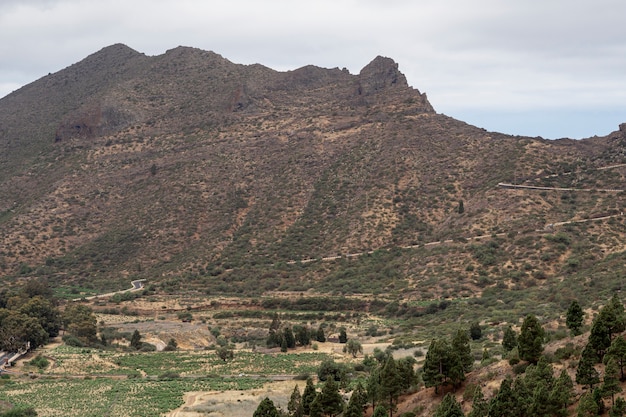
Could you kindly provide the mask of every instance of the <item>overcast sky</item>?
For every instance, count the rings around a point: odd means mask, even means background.
[[[276,70],[291,70],[310,64],[328,68],[346,67],[355,75],[377,55],[393,58],[412,86],[427,94],[436,111],[492,131],[548,138],[601,136],[618,129],[618,124],[626,122],[626,0],[191,0],[0,0],[0,97],[51,72],[56,72],[111,44],[121,43],[148,55],[159,55],[179,44],[214,51],[233,62],[244,64],[260,63]]]

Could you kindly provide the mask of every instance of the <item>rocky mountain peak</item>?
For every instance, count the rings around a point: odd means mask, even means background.
[[[392,87],[409,87],[405,75],[400,72],[398,68],[398,64],[392,59],[386,57],[378,56],[362,69],[359,75],[360,90],[361,94],[368,95],[373,94],[379,91]]]

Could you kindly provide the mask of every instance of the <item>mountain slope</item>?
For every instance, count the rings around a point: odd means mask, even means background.
[[[504,189],[498,183],[596,189],[622,188],[626,168],[600,169],[625,162],[626,128],[605,137],[579,141],[516,137],[489,132],[435,112],[424,94],[409,86],[393,59],[377,57],[356,76],[342,70],[309,66],[285,73],[258,65],[237,65],[213,53],[182,46],[150,58],[123,45],[112,45],[55,74],[51,74],[0,100],[0,194],[0,274],[7,278],[42,276],[54,281],[115,290],[130,276],[149,279],[168,291],[192,287],[203,291],[257,294],[273,289],[306,291],[394,293],[425,299],[462,293],[470,296],[490,287],[541,286],[584,271],[623,254],[623,218],[565,225],[556,230],[545,226],[559,222],[619,214],[623,206],[622,193]],[[291,265],[292,261],[381,250],[393,249],[346,260]],[[570,241],[553,243],[560,229]],[[497,237],[473,242],[464,239],[484,235]],[[454,241],[445,245],[424,245],[447,239]],[[441,282],[459,281],[446,291]],[[410,250],[398,248],[421,245]]]

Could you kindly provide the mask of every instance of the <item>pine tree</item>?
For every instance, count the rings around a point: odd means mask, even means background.
[[[470,329],[470,336],[472,340],[477,340],[481,339],[482,335],[482,330],[480,324],[476,321],[471,324]]]
[[[294,330],[296,341],[296,342],[302,346],[306,346],[310,345],[311,338],[311,334],[310,330],[307,326],[303,325],[296,325],[294,326]]]
[[[426,387],[435,387],[435,394],[438,394],[438,388],[446,382],[448,364],[447,360],[450,355],[451,348],[445,340],[441,339],[433,339],[426,354],[423,369],[422,377]]]
[[[348,339],[346,331],[346,329],[342,327],[340,330],[339,339],[339,343],[347,343]]]
[[[620,335],[613,340],[606,354],[614,359],[617,365],[619,366],[621,374],[620,375],[620,380],[625,381],[626,379],[624,369],[626,366],[626,339]]]
[[[520,335],[518,339],[518,346],[520,358],[531,363],[536,363],[539,359],[543,351],[543,342],[545,334],[543,329],[537,318],[533,315],[528,315],[525,319],[522,325]]]
[[[622,417],[626,416],[626,401],[621,397],[617,397],[614,405],[609,412],[609,417]]]
[[[321,404],[320,399],[320,395],[316,395],[315,399],[313,401],[310,406],[310,408],[309,417],[323,417],[324,415],[324,411]]]
[[[318,398],[323,413],[331,417],[332,417],[342,412],[344,408],[344,400],[339,392],[339,388],[333,377],[329,377],[326,381]]]
[[[310,407],[312,403],[315,399],[317,394],[315,388],[313,384],[313,380],[309,377],[307,378],[305,388],[302,395],[302,402],[303,410],[305,415],[310,415]]]
[[[532,393],[532,400],[529,404],[528,409],[528,415],[533,416],[545,416],[550,415],[551,409],[551,405],[549,400],[550,392],[546,382],[542,380],[537,383]]]
[[[508,376],[502,381],[498,393],[490,400],[488,417],[511,417],[512,411],[517,409],[517,403],[512,387],[512,380]]]
[[[373,417],[386,417],[387,415],[387,409],[382,405],[378,405],[375,410],[372,416]]]
[[[472,403],[472,409],[467,417],[487,417],[489,413],[489,402],[485,400],[484,395],[480,386],[477,386],[474,392]]]
[[[577,417],[594,417],[598,416],[598,406],[595,400],[591,391],[586,391],[581,397],[578,404],[577,409]]]
[[[611,345],[613,334],[623,332],[626,327],[626,320],[623,305],[616,293],[607,305],[602,308],[592,325],[588,341],[594,348],[599,358],[603,356],[605,352]]]
[[[619,370],[617,364],[613,358],[609,358],[606,364],[605,369],[603,380],[602,388],[601,388],[603,397],[611,397],[613,407],[615,404],[615,394],[622,391],[619,380]]]
[[[272,400],[267,397],[262,400],[253,415],[253,417],[279,417],[278,411],[275,406]]]
[[[596,362],[596,353],[591,343],[588,343],[582,351],[576,374],[576,382],[582,385],[586,385],[592,390],[594,385],[600,382],[599,374],[594,365]]]
[[[572,336],[580,335],[582,326],[584,319],[584,313],[581,307],[577,301],[573,300],[568,309],[566,315],[566,325],[568,329],[570,329]]]
[[[304,412],[302,404],[302,397],[299,388],[296,384],[292,393],[289,401],[287,407],[290,417],[304,417]]]
[[[350,398],[344,417],[363,417],[363,409],[367,402],[367,394],[360,381],[357,386],[353,392]]]
[[[465,210],[464,208],[464,204],[463,200],[459,200],[458,205],[457,211],[459,214],[463,214]]]
[[[512,326],[508,326],[505,330],[503,336],[502,345],[505,351],[509,352],[514,349],[518,345],[516,332],[510,327]]]
[[[388,406],[389,412],[389,417],[393,417],[393,410],[395,412],[397,400],[402,390],[402,384],[398,370],[393,356],[390,355],[387,359],[380,372],[380,397],[383,403]]]
[[[547,389],[551,390],[555,381],[553,367],[547,360],[545,356],[541,356],[536,365],[531,365],[526,369],[525,376],[525,381],[531,391],[535,389],[540,383],[544,383]]]
[[[281,352],[283,352],[283,353],[288,351],[288,347],[287,340],[283,337],[282,337],[280,346],[281,348]]]
[[[513,395],[512,402],[513,406],[510,413],[510,417],[520,417],[533,415],[530,411],[534,403],[534,390],[538,387],[531,388],[527,382],[525,377],[516,377],[513,381],[511,390]],[[538,397],[542,398],[543,394]]]
[[[283,338],[285,342],[286,347],[290,349],[291,349],[295,348],[296,342],[292,329],[289,327],[287,327],[283,329]]]
[[[403,390],[407,390],[414,386],[418,383],[418,377],[415,371],[414,366],[416,362],[415,358],[411,356],[407,356],[396,361],[396,365],[400,376],[401,385]]]
[[[453,337],[451,345],[454,353],[459,356],[459,360],[461,364],[464,373],[468,372],[473,368],[474,358],[471,351],[470,342],[467,331],[462,329],[458,329],[454,337]],[[462,380],[464,380],[464,374],[463,375]]]
[[[573,382],[565,369],[564,368],[555,383],[550,394],[549,401],[552,407],[552,415],[559,417],[566,417],[568,414],[567,408],[571,403],[574,395]]]
[[[465,416],[462,410],[461,405],[457,402],[455,396],[449,393],[444,396],[442,401],[437,408],[434,417],[463,417]]]
[[[326,342],[326,339],[324,331],[322,327],[320,326],[319,326],[316,333],[316,339],[317,341],[322,343]]]
[[[381,395],[381,381],[380,372],[381,368],[377,366],[371,371],[367,381],[367,398],[371,401],[372,405],[372,409],[376,409],[377,403]]]
[[[605,406],[601,389],[598,387],[593,390],[593,398],[596,403],[598,406],[598,414],[600,415],[604,414],[605,408]]]

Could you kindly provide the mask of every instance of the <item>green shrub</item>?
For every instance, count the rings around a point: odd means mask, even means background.
[[[65,335],[61,338],[66,345],[74,347],[84,347],[85,345],[81,340],[74,336],[70,335]]]
[[[30,361],[30,364],[40,369],[45,369],[49,364],[49,360],[44,357],[40,355],[38,355],[38,356]]]

